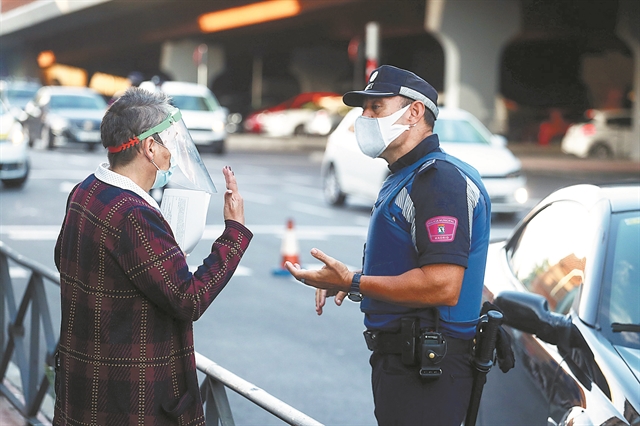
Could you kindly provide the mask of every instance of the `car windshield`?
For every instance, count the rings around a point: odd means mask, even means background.
[[[490,144],[489,140],[474,126],[469,121],[461,119],[452,119],[442,118],[435,121],[434,131],[441,142],[459,143]]]
[[[209,97],[186,95],[172,95],[172,104],[176,107],[181,110],[194,111],[215,111],[219,109],[219,105],[215,99]]]
[[[6,97],[11,105],[17,106],[22,108],[33,98],[37,90],[37,88],[33,90],[25,89],[8,89],[6,92]]]
[[[100,110],[105,108],[106,104],[103,99],[98,96],[93,97],[91,96],[69,95],[52,95],[50,102],[50,109],[73,109],[96,110]]]
[[[603,315],[602,328],[606,336],[615,344],[636,348],[640,348],[640,255],[640,211],[621,213],[613,215],[611,226],[611,235],[608,250],[608,258],[606,262],[604,276],[604,291],[601,309]]]

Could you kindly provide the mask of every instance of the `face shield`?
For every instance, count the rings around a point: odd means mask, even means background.
[[[172,161],[177,167],[171,178],[171,184],[181,187],[164,189],[161,205],[163,215],[171,227],[177,242],[185,254],[189,254],[195,247],[202,237],[206,223],[206,218],[209,206],[210,194],[217,192],[209,174],[182,119],[181,113],[177,108],[171,107],[170,115],[160,124],[137,136],[138,141],[151,136],[170,151]]]
[[[136,137],[141,141],[150,136],[157,135],[155,139],[169,150],[177,168],[171,179],[171,183],[186,189],[202,191],[210,194],[218,192],[200,156],[187,128],[183,122],[180,110],[172,106],[170,114],[164,121]]]

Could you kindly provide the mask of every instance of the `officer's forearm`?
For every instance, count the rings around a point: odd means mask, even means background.
[[[435,264],[413,269],[399,276],[361,276],[360,290],[363,295],[379,300],[410,307],[420,308],[434,306],[453,306],[457,304],[463,280],[465,268],[459,265],[445,264]]]

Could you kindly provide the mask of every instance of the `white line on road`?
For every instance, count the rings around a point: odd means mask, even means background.
[[[304,203],[297,202],[293,202],[289,204],[289,209],[300,212],[327,218],[334,218],[334,211],[321,207]]]

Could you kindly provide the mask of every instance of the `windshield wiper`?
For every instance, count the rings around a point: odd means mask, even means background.
[[[615,332],[640,332],[640,324],[630,324],[618,323],[616,322],[611,324],[612,331]]]

